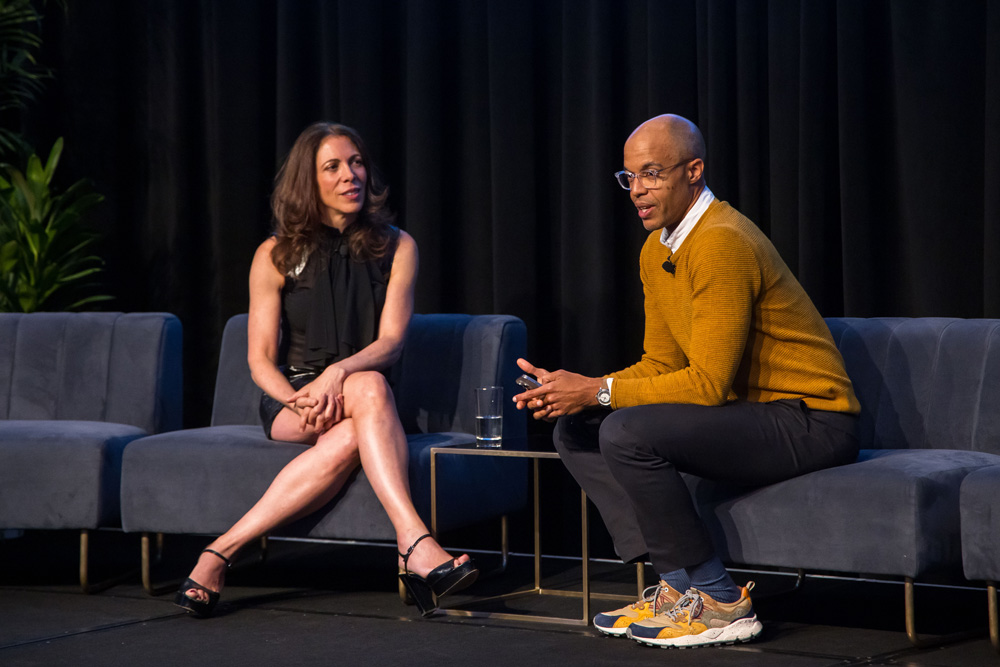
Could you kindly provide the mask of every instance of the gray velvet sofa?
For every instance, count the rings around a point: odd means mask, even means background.
[[[923,577],[962,580],[963,541],[961,535],[960,490],[965,479],[981,469],[1000,462],[1000,321],[933,318],[832,318],[827,321],[862,405],[859,425],[861,452],[855,463],[809,474],[778,484],[756,489],[737,488],[692,477],[687,480],[725,561],[733,564],[900,578],[905,580],[905,623],[910,640],[919,645],[914,619],[913,582]],[[975,578],[998,575],[997,529],[994,517],[989,568],[974,570]],[[995,476],[981,481],[993,487],[994,499],[1000,490]]]
[[[57,313],[11,314],[0,314],[0,529],[80,529],[81,586],[89,591],[87,563],[88,530],[120,527],[119,491],[122,451],[128,443],[140,437],[182,427],[182,331],[178,318],[164,313]]]
[[[224,532],[256,502],[279,471],[306,446],[268,440],[261,429],[257,409],[260,393],[251,379],[247,363],[247,317],[242,315],[230,318],[224,332],[210,426],[151,436],[131,443],[124,453],[121,492],[123,530],[143,533],[143,577],[147,590],[153,590],[149,572],[149,533],[218,535]],[[518,318],[498,315],[418,314],[412,320],[403,354],[389,375],[409,446],[411,493],[419,513],[429,522],[429,447],[475,443],[474,387],[500,384],[511,391],[518,372],[515,361],[525,350],[525,326]],[[523,461],[490,457],[440,457],[439,464],[438,530],[446,531],[521,509],[527,502],[528,473]],[[361,469],[340,495],[324,508],[275,532],[272,536],[336,540],[395,542],[394,530]],[[505,438],[526,437],[525,416],[508,401],[503,426]]]

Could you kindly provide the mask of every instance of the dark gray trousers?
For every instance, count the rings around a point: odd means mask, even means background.
[[[854,461],[857,457],[856,416],[808,409],[799,399],[767,403],[735,402],[717,407],[677,404],[658,404],[625,408],[613,412],[593,410],[558,419],[554,434],[554,444],[568,470],[595,503],[613,539],[618,556],[627,563],[647,556],[659,574],[700,564],[716,553],[680,473],[688,473],[712,480],[755,486],[773,483],[813,471]]]

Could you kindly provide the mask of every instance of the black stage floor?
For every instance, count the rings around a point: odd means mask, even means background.
[[[441,616],[424,619],[398,599],[393,550],[386,547],[272,542],[264,564],[256,554],[246,554],[231,571],[217,616],[207,620],[193,619],[172,604],[172,592],[151,598],[142,590],[137,572],[103,592],[84,596],[75,582],[77,536],[69,533],[28,532],[21,538],[0,540],[0,665],[433,665],[741,665],[822,667],[852,665],[903,665],[913,667],[970,667],[1000,664],[986,634],[987,599],[984,588],[918,587],[918,629],[930,635],[971,631],[964,639],[920,650],[912,646],[904,633],[902,584],[809,577],[800,591],[788,592],[794,578],[776,573],[734,573],[739,582],[752,577],[757,582],[755,607],[766,628],[757,641],[739,646],[668,651],[599,635],[591,628],[490,619]],[[94,578],[138,566],[138,537],[116,533],[95,533],[91,558]],[[161,585],[179,581],[207,538],[171,538],[154,574]],[[464,595],[443,601],[452,604],[532,582],[532,559],[515,556],[505,574],[485,577]],[[535,596],[506,602],[492,611],[526,611],[571,616],[580,613],[579,599]],[[595,591],[631,594],[635,591],[634,568],[603,562],[592,565]],[[580,561],[547,558],[543,571],[545,587],[579,586]],[[499,565],[495,554],[474,554],[484,572]],[[597,610],[621,605],[594,600]]]

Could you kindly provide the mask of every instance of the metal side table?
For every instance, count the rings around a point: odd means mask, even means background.
[[[582,587],[580,591],[543,588],[541,580],[541,547],[539,461],[543,459],[560,459],[558,452],[534,446],[529,442],[519,440],[505,440],[501,448],[480,448],[473,445],[463,446],[431,447],[430,454],[431,531],[437,537],[437,474],[436,457],[442,455],[511,457],[532,459],[534,541],[534,588],[475,600],[476,605],[495,600],[513,599],[533,595],[545,595],[580,598],[582,602],[582,616],[574,618],[545,616],[527,613],[491,612],[464,609],[460,606],[440,608],[437,613],[456,616],[488,618],[586,626],[591,623],[591,599],[626,601],[634,601],[640,597],[645,587],[643,563],[636,564],[637,582],[637,596],[596,593],[591,592],[589,579],[588,510],[586,493],[581,489],[581,525]],[[507,516],[502,518],[502,556],[506,565],[508,549]]]

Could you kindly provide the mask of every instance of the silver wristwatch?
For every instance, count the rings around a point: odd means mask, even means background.
[[[610,390],[607,385],[609,385],[606,378],[602,380],[602,385],[595,396],[600,406],[607,408],[611,408],[611,395]]]

